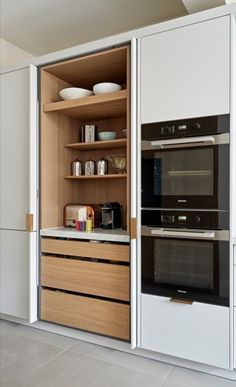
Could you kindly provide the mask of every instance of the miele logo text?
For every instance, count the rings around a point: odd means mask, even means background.
[[[188,201],[183,199],[178,199],[178,203],[186,203]]]
[[[186,294],[188,292],[184,290],[178,290],[178,293],[181,293]]]

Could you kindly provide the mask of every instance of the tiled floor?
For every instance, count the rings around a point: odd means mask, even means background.
[[[118,351],[90,344],[58,335],[49,333],[2,320],[0,320],[0,387],[134,387],[236,387],[236,382],[181,368],[172,366],[168,364],[150,360]]]

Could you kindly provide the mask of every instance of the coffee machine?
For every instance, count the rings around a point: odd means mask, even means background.
[[[120,228],[121,226],[121,207],[119,203],[117,202],[107,202],[109,203],[104,203],[101,208],[102,212],[102,223],[101,227],[105,229],[113,229]]]

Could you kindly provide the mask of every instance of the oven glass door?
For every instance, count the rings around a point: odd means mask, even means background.
[[[164,296],[174,298],[179,298],[206,303],[229,306],[229,242],[216,240],[184,239],[166,237],[142,236],[141,247],[142,293]]]
[[[190,147],[176,147],[173,149],[154,149],[149,148],[142,151],[142,208],[148,208],[152,207],[159,208],[200,208],[229,210],[229,144],[193,147],[193,143]]]

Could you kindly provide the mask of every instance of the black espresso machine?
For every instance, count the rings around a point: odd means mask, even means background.
[[[109,203],[105,203],[101,206],[102,214],[102,223],[101,227],[105,229],[113,229],[120,228],[121,226],[121,207],[119,203],[117,202],[107,202]]]

